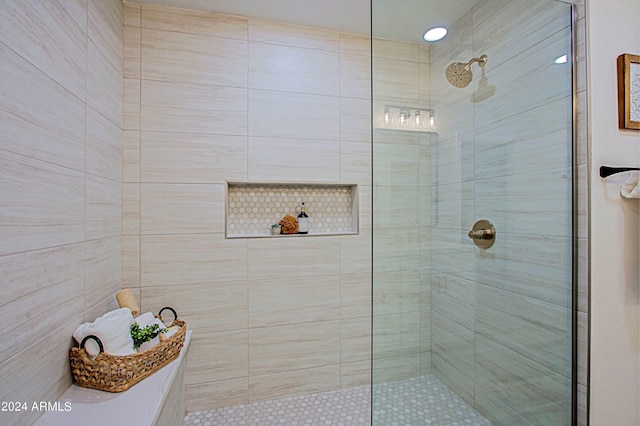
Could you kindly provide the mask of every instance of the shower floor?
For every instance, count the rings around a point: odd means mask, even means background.
[[[373,385],[374,408],[371,414],[371,391],[369,386],[355,387],[308,395],[256,402],[251,404],[203,411],[188,412],[184,420],[183,426],[211,426],[226,425],[269,426],[281,425],[292,426],[311,425],[315,426],[324,425],[346,426],[367,425],[374,425],[387,426],[428,425],[476,426],[492,424],[432,375],[428,375],[400,381]]]

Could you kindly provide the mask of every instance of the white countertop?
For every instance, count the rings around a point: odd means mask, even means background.
[[[118,425],[127,426],[131,425],[140,426],[154,425],[163,405],[165,397],[170,386],[175,377],[177,369],[183,361],[191,339],[192,330],[187,330],[184,345],[178,358],[124,392],[113,393],[86,388],[73,384],[62,396],[58,401],[59,411],[48,411],[34,424],[39,425],[74,425],[111,426]]]

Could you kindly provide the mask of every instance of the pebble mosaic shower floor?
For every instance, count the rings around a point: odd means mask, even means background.
[[[221,425],[246,426],[319,426],[323,425],[340,426],[372,425],[379,426],[415,426],[419,425],[448,426],[482,426],[492,424],[433,376],[427,375],[402,381],[379,384],[374,386],[374,408],[371,414],[370,388],[366,386],[343,389],[320,393],[258,402],[246,405],[203,411],[189,412],[185,417],[183,426],[217,426]]]

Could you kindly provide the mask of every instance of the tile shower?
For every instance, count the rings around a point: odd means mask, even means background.
[[[35,270],[48,271],[56,287],[41,283],[33,290],[87,320],[113,307],[110,298],[121,286],[135,290],[143,310],[156,310],[169,299],[195,332],[187,363],[187,411],[192,412],[228,407],[368,388],[372,377],[370,353],[374,353],[374,388],[387,382],[438,373],[465,400],[473,386],[466,377],[456,381],[448,361],[468,368],[469,352],[449,352],[459,344],[440,338],[448,334],[469,337],[469,300],[465,299],[465,282],[451,263],[456,246],[433,252],[427,233],[460,226],[462,219],[435,210],[462,206],[450,189],[462,190],[462,199],[479,188],[468,179],[456,180],[456,155],[467,156],[468,150],[443,151],[432,134],[387,131],[371,133],[371,45],[369,37],[241,17],[221,15],[128,2],[121,11],[117,2],[87,1],[83,23],[80,3],[63,13],[68,27],[78,29],[66,37],[61,23],[45,20],[46,26],[72,54],[62,65],[22,44],[0,45],[7,76],[24,75],[40,93],[57,93],[59,102],[48,111],[61,122],[74,122],[65,112],[86,118],[67,129],[59,129],[58,152],[21,152],[19,146],[1,149],[5,169],[35,170],[3,194],[16,200],[21,187],[43,187],[53,198],[32,189],[25,199],[52,199],[48,211],[62,220],[45,228],[46,248],[25,237],[3,248],[2,269],[15,282]],[[347,182],[359,185],[359,234],[285,239],[225,239],[225,185],[226,181]],[[395,82],[375,96],[427,108],[432,89],[425,84],[436,56],[425,46],[379,39],[374,64],[384,82]],[[14,371],[26,352],[65,368],[67,357],[41,354],[15,334],[16,352],[9,353],[2,371]],[[37,370],[17,394],[31,395],[27,383],[39,383],[41,399],[50,400],[70,383],[65,375],[41,385]],[[65,323],[47,337],[63,356],[73,323]],[[434,177],[425,166],[436,159],[453,173]],[[461,317],[445,318],[454,305],[463,307]],[[377,335],[371,346],[372,296],[376,303],[373,325]],[[8,132],[18,134],[21,123],[8,122]],[[427,256],[440,265],[434,269],[422,262]],[[492,349],[492,342],[477,342],[481,351]],[[384,201],[371,210],[372,198]],[[25,133],[37,141],[37,129]],[[54,12],[35,10],[36,17]],[[378,257],[372,261],[371,240]],[[373,265],[376,284],[371,293]],[[428,207],[437,197],[438,207]]]
[[[140,293],[141,309],[153,310],[169,298],[195,332],[187,362],[187,411],[208,409],[369,384],[370,370],[371,186],[370,145],[370,45],[368,37],[252,19],[126,2],[124,10],[124,65],[123,254],[123,285]],[[345,182],[358,185],[360,211],[357,234],[301,238],[225,239],[225,182]],[[304,199],[290,200],[290,205],[280,207],[277,214],[292,213]]]

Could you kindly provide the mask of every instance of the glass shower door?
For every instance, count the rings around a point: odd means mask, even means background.
[[[417,17],[444,16],[440,2],[421,2],[425,10],[408,1],[372,0],[373,170],[373,312],[372,409],[374,426],[403,421],[412,424],[449,424],[469,420],[487,424],[571,424],[572,407],[572,175],[572,6],[555,1],[499,0],[461,1],[444,40],[428,44],[420,41],[421,33],[411,39],[393,26],[412,23]],[[479,247],[474,242],[487,242],[489,234],[469,234],[476,222],[485,219],[495,226],[495,242],[489,247]]]

